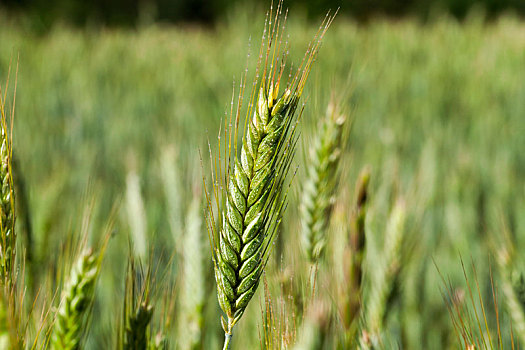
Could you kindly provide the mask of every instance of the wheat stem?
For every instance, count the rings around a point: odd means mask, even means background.
[[[229,319],[228,322],[227,330],[225,330],[225,338],[224,343],[223,350],[229,350],[232,337],[233,337],[233,326],[234,324],[233,319]]]

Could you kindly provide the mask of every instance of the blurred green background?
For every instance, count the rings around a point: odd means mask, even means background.
[[[255,0],[116,0],[96,0],[92,1],[72,0],[1,0],[0,6],[14,13],[23,13],[30,16],[33,26],[40,30],[47,30],[57,21],[79,26],[89,25],[134,26],[144,22],[162,22],[167,23],[194,22],[209,25],[218,23],[229,12],[239,7],[266,9],[266,3]],[[313,20],[326,13],[327,9],[341,8],[340,16],[351,17],[365,22],[379,15],[393,17],[413,16],[425,20],[434,13],[447,13],[462,20],[473,8],[483,9],[491,18],[506,12],[512,12],[523,16],[525,12],[525,3],[519,0],[358,0],[289,0],[286,5],[295,13],[300,12]]]
[[[299,167],[278,251],[284,254],[287,264],[300,266],[297,238],[297,191],[303,175],[304,152],[334,90],[344,98],[342,103],[354,122],[343,157],[344,168],[333,227],[346,226],[357,174],[367,163],[372,168],[369,226],[372,247],[380,242],[390,205],[397,196],[406,200],[408,245],[403,266],[403,281],[389,314],[387,338],[407,349],[443,349],[457,346],[440,289],[443,285],[435,265],[456,285],[464,285],[459,256],[474,260],[483,281],[482,290],[490,295],[489,272],[490,241],[505,227],[513,236],[518,251],[525,246],[525,23],[521,19],[525,4],[519,0],[493,1],[382,1],[312,2],[305,6],[291,0],[288,29],[291,61],[298,63],[327,8],[342,6],[342,12],[328,32],[304,93],[308,97],[295,165]],[[55,267],[66,237],[80,229],[85,205],[95,196],[91,230],[94,241],[100,236],[116,204],[114,234],[109,246],[97,301],[98,318],[91,329],[89,347],[97,350],[112,342],[115,310],[120,304],[129,235],[144,233],[150,250],[141,248],[164,268],[178,249],[192,197],[202,198],[202,176],[209,177],[207,156],[208,142],[214,147],[221,119],[229,110],[233,83],[236,90],[250,50],[252,73],[264,19],[264,7],[225,2],[108,1],[19,1],[3,1],[0,16],[0,81],[5,82],[11,65],[11,89],[17,60],[19,64],[14,129],[14,152],[19,166],[16,174],[25,186],[32,237],[31,252],[34,261],[32,275],[36,285]],[[235,349],[258,348],[257,326],[261,310],[255,301],[241,323],[251,336],[235,338]],[[221,340],[215,295],[209,293],[206,349]],[[338,270],[336,238],[330,238],[332,257],[326,263]],[[177,259],[170,265],[172,280],[178,280]],[[138,198],[138,209],[129,204],[129,198]],[[503,314],[505,333],[510,328]]]

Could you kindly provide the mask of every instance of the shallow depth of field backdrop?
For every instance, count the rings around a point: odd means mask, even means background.
[[[171,348],[184,348],[184,334],[197,334],[205,350],[223,346],[218,304],[214,290],[211,258],[203,213],[204,202],[202,176],[209,178],[208,143],[215,147],[221,119],[229,111],[233,85],[236,89],[250,51],[249,67],[253,70],[264,23],[264,6],[255,11],[243,6],[231,6],[209,21],[155,22],[146,5],[131,26],[117,27],[92,20],[73,24],[50,15],[39,21],[37,6],[26,11],[10,3],[0,11],[0,82],[5,83],[9,67],[19,64],[13,144],[18,176],[25,190],[26,208],[19,211],[19,253],[30,253],[31,261],[26,263],[27,304],[37,296],[52,301],[68,236],[82,232],[83,222],[89,220],[89,241],[100,241],[109,220],[115,221],[97,287],[95,308],[86,343],[88,349],[112,348],[121,316],[126,263],[132,239],[135,255],[155,271],[153,336],[161,323]],[[447,306],[447,286],[450,282],[454,295],[470,304],[461,258],[471,279],[474,264],[490,330],[498,329],[490,279],[491,270],[496,288],[502,339],[508,348],[512,324],[516,340],[520,339],[507,311],[501,273],[497,266],[498,250],[509,237],[520,261],[525,248],[525,23],[519,14],[520,2],[510,3],[508,12],[491,12],[475,6],[458,15],[445,3],[420,15],[416,10],[397,18],[380,14],[396,12],[382,9],[359,22],[343,8],[327,34],[305,91],[307,102],[300,128],[301,132],[293,169],[297,168],[283,225],[266,273],[273,301],[289,291],[279,287],[307,265],[300,249],[298,214],[299,186],[304,177],[304,165],[313,134],[334,90],[353,123],[342,157],[341,179],[328,235],[327,254],[319,266],[316,290],[332,306],[337,294],[333,281],[343,274],[341,243],[345,241],[358,173],[368,164],[371,172],[367,222],[367,269],[372,270],[379,260],[389,209],[399,198],[404,202],[407,218],[397,278],[389,298],[382,336],[384,348],[423,349],[459,348],[458,340]],[[307,15],[305,8],[293,7],[288,16],[290,61],[298,63],[324,15]],[[261,347],[264,300],[262,284],[234,334],[233,349],[249,349]],[[194,287],[206,295],[199,322],[192,322],[191,333],[183,326],[186,299],[195,295],[181,290],[189,284],[182,271],[201,274],[204,285]],[[186,244],[196,244],[202,253],[202,270],[184,269]],[[335,347],[338,327],[332,327],[324,347]],[[291,326],[300,338],[301,317]],[[473,286],[474,298],[479,309],[478,293]],[[30,230],[31,242],[21,233]],[[186,239],[191,230],[197,239]],[[300,290],[301,280],[291,283]],[[36,336],[33,325],[27,333]]]

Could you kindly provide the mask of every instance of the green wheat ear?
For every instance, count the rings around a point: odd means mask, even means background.
[[[126,350],[146,350],[150,341],[149,327],[153,316],[154,308],[150,301],[150,270],[145,274],[139,263],[138,268],[132,254],[129,258],[125,287],[123,322],[124,325],[121,336],[122,343],[117,347]]]
[[[7,114],[5,108],[5,96],[2,98],[2,91],[0,88],[0,185],[0,274],[1,280],[0,284],[4,284],[9,287],[13,285],[15,277],[14,265],[15,259],[16,236],[15,231],[15,215],[14,188],[12,176],[12,144],[10,136],[11,134],[7,126]],[[12,117],[14,113],[14,106],[10,116]],[[15,95],[16,93],[16,85],[15,87]]]
[[[12,128],[15,111],[16,98],[18,65],[17,65],[11,109],[6,107],[6,103],[11,67],[9,67],[5,90],[0,84],[0,349],[8,349],[22,348],[25,344],[25,340],[21,335],[21,320],[23,315],[21,311],[21,297],[18,293],[17,281],[18,273],[16,262],[16,241],[17,237],[15,229],[15,192],[13,178],[12,151],[12,129],[8,128],[8,123]]]
[[[344,144],[343,131],[348,117],[344,114],[340,114],[336,102],[332,101],[328,106],[326,116],[323,120],[318,134],[310,151],[307,170],[307,177],[302,187],[301,216],[303,249],[310,262],[315,265],[321,257],[327,240],[326,233],[331,215],[338,178],[337,174],[341,151]]]
[[[222,321],[225,337],[224,349],[228,349],[234,326],[242,316],[257,288],[271,249],[285,206],[286,194],[283,188],[293,155],[296,141],[295,132],[296,111],[307,79],[322,38],[334,18],[327,16],[295,75],[291,76],[283,93],[279,93],[287,55],[286,50],[280,52],[286,15],[282,15],[282,2],[279,2],[275,16],[270,8],[263,36],[256,77],[261,72],[261,82],[255,81],[245,119],[244,136],[238,153],[237,135],[245,81],[242,81],[238,105],[229,122],[225,122],[225,138],[230,142],[221,150],[220,142],[216,158],[211,160],[216,170],[212,172],[213,182],[213,194],[219,217],[215,219],[210,194],[206,193],[208,204],[207,222],[215,273],[219,303],[226,317]]]
[[[65,288],[63,298],[57,313],[51,340],[51,349],[59,350],[80,349],[91,312],[95,294],[95,285],[100,269],[101,260],[99,256],[90,249],[83,252],[74,265]]]
[[[345,278],[340,289],[339,304],[341,320],[345,333],[345,343],[348,348],[354,343],[356,334],[358,329],[359,316],[362,306],[363,278],[364,273],[363,268],[363,264],[365,259],[366,237],[365,225],[367,210],[367,203],[369,200],[369,192],[370,170],[368,166],[361,170],[356,187],[356,196],[350,219],[350,225],[349,240],[344,250],[344,259],[343,263]]]
[[[381,259],[374,268],[369,287],[365,292],[362,307],[362,332],[359,341],[358,349],[371,349],[376,348],[380,342],[381,333],[384,329],[384,321],[387,310],[389,296],[399,272],[403,242],[405,235],[406,211],[406,203],[399,198],[391,210],[387,223],[383,250],[381,254]]]

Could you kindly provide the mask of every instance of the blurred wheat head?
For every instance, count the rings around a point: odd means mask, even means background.
[[[329,223],[334,202],[334,195],[337,188],[339,163],[346,138],[345,127],[348,116],[340,111],[341,106],[333,97],[327,108],[326,115],[322,120],[318,133],[310,150],[310,156],[307,162],[307,177],[302,186],[302,197],[300,202],[303,248],[310,262],[314,264],[321,258],[327,240],[326,231]]]
[[[6,87],[3,91],[0,86],[0,187],[0,275],[3,285],[10,286],[14,283],[14,270],[16,241],[15,220],[14,187],[12,173],[12,131],[8,127],[8,122],[12,125],[12,118],[14,117],[15,105],[15,96],[13,100],[11,111],[6,110],[6,103],[8,87],[8,83],[6,83]],[[16,79],[15,86],[14,97],[16,94]],[[9,113],[11,120],[8,120]]]

